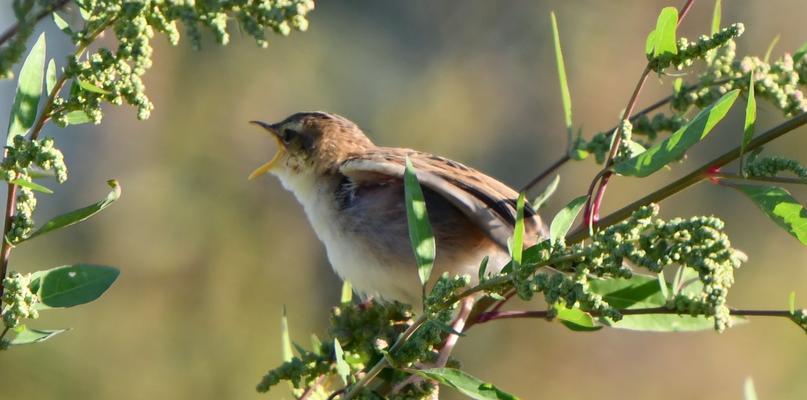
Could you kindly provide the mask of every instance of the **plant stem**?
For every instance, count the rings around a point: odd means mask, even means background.
[[[750,176],[746,177],[741,175],[730,173],[714,172],[710,174],[710,177],[722,179],[741,180],[764,182],[774,183],[795,184],[807,184],[807,179],[801,178],[777,177],[761,177]]]
[[[643,206],[663,200],[709,177],[721,167],[739,158],[741,151],[741,147],[737,146],[712,160],[696,170],[685,176],[669,184],[626,206],[594,223],[598,227],[609,226],[626,218],[633,212]],[[807,112],[803,112],[756,137],[746,146],[746,152],[753,150],[795,129],[807,124]],[[569,244],[580,242],[588,237],[588,228],[579,226],[566,237]]]
[[[58,10],[66,6],[71,0],[60,0],[50,6],[42,10],[36,15],[34,23],[35,24],[53,12]],[[5,31],[0,35],[0,45],[2,45],[9,40],[19,32],[20,28],[20,24],[16,23]]]
[[[553,310],[542,310],[538,311],[502,311],[486,313],[480,318],[480,322],[503,319],[534,318],[547,318],[553,315]],[[779,317],[785,317],[790,318],[792,315],[789,310],[760,310],[738,309],[730,308],[730,314],[736,316],[756,316]],[[676,310],[663,307],[655,307],[651,308],[631,309],[618,310],[621,315],[649,315],[653,314],[664,315],[672,314],[685,315],[689,315],[686,313],[682,313]],[[600,313],[593,311],[585,311],[593,317],[600,317]]]

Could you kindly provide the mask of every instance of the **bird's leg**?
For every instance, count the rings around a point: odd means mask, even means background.
[[[459,334],[462,333],[468,318],[473,308],[474,300],[472,297],[465,297],[460,303],[458,314],[451,326],[453,332],[448,335],[441,349],[437,360],[436,367],[441,368],[446,366],[450,355],[459,338]]]

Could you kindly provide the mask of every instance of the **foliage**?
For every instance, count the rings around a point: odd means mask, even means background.
[[[52,121],[58,126],[101,122],[103,103],[120,105],[124,102],[136,107],[139,120],[148,118],[153,107],[145,92],[142,76],[152,64],[151,42],[155,32],[164,33],[173,45],[180,39],[178,23],[183,24],[193,46],[201,47],[201,27],[209,28],[221,45],[229,43],[228,20],[233,19],[264,48],[267,44],[266,29],[285,36],[293,30],[305,31],[308,24],[306,14],[314,8],[314,0],[229,1],[207,2],[179,1],[73,0],[14,0],[12,5],[17,21],[15,29],[0,42],[0,78],[12,78],[11,69],[24,52],[26,43],[38,21],[49,15],[76,47],[61,69],[53,58],[47,62],[46,41],[43,33],[33,45],[19,72],[0,175],[8,184],[7,214],[0,260],[0,278],[4,278],[2,289],[2,314],[5,328],[0,335],[0,348],[44,341],[66,330],[39,330],[26,328],[22,321],[37,318],[42,310],[80,305],[96,299],[108,289],[118,276],[118,270],[112,267],[83,264],[68,265],[26,274],[14,273],[6,277],[6,270],[13,247],[33,238],[82,222],[108,207],[120,197],[121,187],[114,179],[107,182],[112,190],[106,198],[88,206],[59,215],[37,228],[33,218],[37,204],[36,192],[52,194],[52,190],[35,180],[52,177],[59,183],[66,182],[68,175],[63,155],[53,138],[38,139],[46,123]],[[81,26],[71,26],[56,12],[74,2],[83,16]],[[116,48],[98,47],[97,40],[107,30],[114,35]],[[4,337],[10,332],[16,335],[11,340]]]

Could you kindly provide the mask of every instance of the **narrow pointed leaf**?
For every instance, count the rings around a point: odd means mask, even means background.
[[[338,339],[334,338],[334,353],[336,368],[337,373],[341,379],[346,386],[348,382],[347,378],[350,373],[350,368],[344,357],[344,353]]]
[[[666,299],[664,300],[669,299],[668,285],[667,283],[663,272],[659,272],[657,275],[658,282],[659,284],[659,288],[663,298]]]
[[[293,357],[291,340],[290,337],[288,321],[286,309],[284,304],[281,325],[281,334],[282,356],[283,361],[287,362],[291,361]]]
[[[69,329],[46,330],[32,329],[25,327],[10,341],[10,345],[18,345],[31,344],[45,341],[57,335],[67,331]]]
[[[756,121],[756,105],[754,89],[754,81],[753,74],[750,74],[749,83],[749,88],[748,97],[745,114],[744,129],[743,139],[742,139],[740,155],[740,169],[744,174],[743,160],[743,156],[745,152],[745,149],[752,139],[754,134]]]
[[[555,192],[559,184],[560,179],[559,175],[555,175],[555,176],[541,193],[533,200],[532,205],[534,210],[537,211],[548,201]]]
[[[652,50],[653,57],[658,57],[667,54],[677,54],[677,40],[676,33],[678,18],[678,10],[674,7],[665,7],[658,16],[656,27],[648,37],[646,45],[646,53],[650,54]]]
[[[71,34],[72,31],[68,24],[58,13],[54,12],[53,11],[52,16],[53,20],[56,26],[63,32],[69,34]]]
[[[714,6],[711,27],[711,34],[713,35],[720,31],[722,9],[721,11],[721,0],[716,0]]]
[[[793,58],[794,62],[799,60],[806,55],[807,55],[807,43],[804,43],[801,47],[794,52]]]
[[[349,281],[345,280],[343,283],[341,291],[341,296],[340,300],[341,304],[346,304],[351,302],[352,300],[353,292],[352,285]]]
[[[91,217],[106,208],[118,199],[121,193],[121,189],[116,180],[111,180],[106,183],[113,189],[105,199],[96,203],[90,205],[86,207],[78,209],[56,217],[50,220],[24,240],[28,240],[40,235],[59,229],[64,228],[85,220]]]
[[[78,125],[88,123],[93,121],[85,112],[80,110],[72,111],[67,113],[67,121],[68,125]]]
[[[602,325],[597,323],[591,315],[579,309],[574,308],[572,309],[561,306],[556,306],[555,308],[557,312],[556,318],[561,321],[562,324],[573,331],[594,331],[602,329]]]
[[[768,63],[773,50],[777,44],[780,38],[780,34],[777,34],[769,45],[767,49],[763,60],[764,60],[765,63]]]
[[[522,192],[517,199],[517,211],[511,250],[511,255],[513,260],[516,265],[521,265],[523,247],[524,225],[524,216],[525,196]]]
[[[489,256],[485,255],[482,260],[478,271],[478,278],[480,282],[484,279],[489,260]]]
[[[779,187],[738,184],[729,185],[745,194],[772,220],[778,225],[784,229],[803,244],[807,246],[807,210],[783,188]]]
[[[752,378],[748,377],[745,381],[744,386],[744,400],[758,400],[758,399],[754,383]]]
[[[55,193],[50,189],[44,186],[38,184],[34,182],[21,179],[16,179],[8,183],[16,184],[16,185],[25,187],[38,192],[49,194]]]
[[[480,400],[517,400],[518,397],[503,391],[492,384],[487,383],[460,370],[449,368],[434,368],[422,370],[414,371],[416,374],[428,379],[434,380],[443,385],[452,388],[473,399]]]
[[[57,79],[56,62],[52,59],[50,59],[47,66],[45,82],[46,84],[46,92],[47,94],[51,93],[53,89],[56,85]]]
[[[85,90],[96,93],[101,94],[108,94],[112,93],[108,91],[91,83],[78,78],[75,79],[77,80],[79,87],[80,87]]]
[[[666,302],[659,285],[659,279],[655,276],[651,276],[635,274],[631,279],[616,278],[604,279],[593,279],[588,282],[593,293],[601,295],[606,302],[619,309],[631,309],[652,308],[664,306]],[[669,332],[710,330],[714,329],[714,321],[708,317],[671,314],[650,314],[646,315],[626,315],[619,321],[615,322],[602,318],[600,322],[613,328],[642,331]],[[733,317],[734,322],[742,321]]]
[[[75,264],[62,266],[44,271],[38,271],[32,274],[31,290],[39,295],[41,302],[36,304],[36,308],[40,310],[69,307],[87,303],[96,299],[104,293],[118,277],[119,271],[115,268],[107,266],[86,264]]]
[[[565,123],[567,131],[568,145],[571,146],[572,142],[573,127],[572,126],[572,113],[570,93],[569,91],[564,61],[560,42],[559,33],[556,16],[554,12],[550,12],[553,36],[555,55],[556,62],[563,106]]]
[[[311,335],[311,339],[312,351],[313,352],[318,355],[323,355],[321,354],[322,350],[322,344],[320,340],[317,335],[312,333]]]
[[[405,199],[409,234],[417,264],[418,273],[421,284],[425,286],[430,277],[434,262],[436,250],[434,237],[432,231],[431,225],[429,221],[426,206],[421,187],[417,179],[416,173],[410,159],[407,158],[404,177]]]
[[[574,199],[561,210],[554,217],[550,226],[550,239],[551,243],[556,243],[561,240],[563,240],[574,222],[577,216],[586,202],[587,196],[584,195]]]
[[[6,145],[12,145],[14,137],[25,134],[34,124],[42,92],[45,69],[46,41],[44,33],[42,33],[30,51],[20,70],[16,92],[9,119],[9,126]]]
[[[796,295],[795,291],[791,291],[788,297],[788,301],[789,311],[792,314],[794,314],[796,309]]]
[[[646,177],[662,168],[671,162],[681,158],[689,148],[707,136],[715,126],[729,111],[740,93],[737,88],[725,94],[713,104],[700,112],[688,123],[660,143],[655,145],[638,155],[616,164],[613,169],[616,173],[626,176]]]

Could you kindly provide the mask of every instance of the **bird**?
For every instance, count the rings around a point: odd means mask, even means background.
[[[316,111],[296,113],[277,123],[250,121],[268,131],[277,143],[277,151],[270,161],[255,169],[249,176],[251,180],[268,173],[276,176],[287,190],[291,191],[302,206],[312,228],[325,247],[328,260],[339,277],[350,282],[354,290],[362,297],[415,305],[422,304],[422,288],[409,238],[403,178],[407,159],[411,161],[422,190],[436,245],[436,255],[430,284],[442,274],[471,276],[471,284],[476,284],[481,261],[488,256],[488,272],[498,272],[511,260],[507,242],[513,235],[516,218],[518,192],[490,176],[450,159],[406,148],[385,147],[374,144],[354,122],[337,114]],[[524,246],[530,246],[546,235],[546,229],[540,217],[529,205],[524,206]]]

